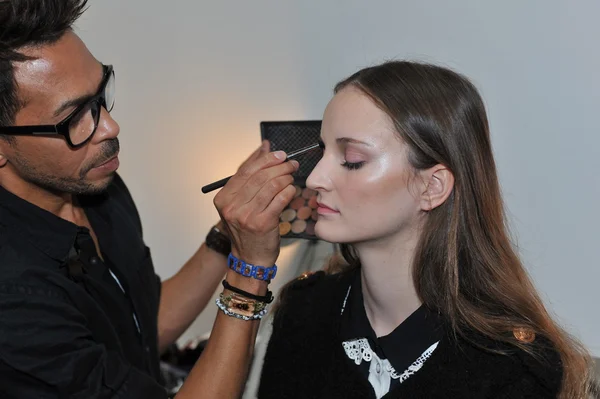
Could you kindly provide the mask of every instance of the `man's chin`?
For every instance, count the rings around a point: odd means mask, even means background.
[[[108,188],[114,179],[116,174],[117,173],[111,173],[111,174],[101,179],[96,180],[92,182],[86,182],[81,188],[81,192],[76,194],[83,195],[96,195],[104,193]]]

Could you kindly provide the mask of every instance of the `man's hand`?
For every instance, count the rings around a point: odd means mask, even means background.
[[[255,151],[241,166],[237,172],[214,198],[214,204],[227,228],[232,244],[232,253],[237,257],[249,263],[268,267],[274,264],[279,254],[280,246],[279,217],[283,210],[293,198],[295,192],[292,173],[296,171],[299,165],[297,161],[293,160],[286,162],[286,154],[282,151],[268,152],[269,142],[263,142],[260,148]]]

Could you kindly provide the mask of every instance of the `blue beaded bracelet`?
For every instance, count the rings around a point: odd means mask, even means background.
[[[237,273],[242,275],[246,277],[251,277],[260,280],[265,281],[269,281],[275,278],[277,270],[277,266],[268,267],[253,265],[245,262],[237,258],[230,253],[228,257],[228,267]]]

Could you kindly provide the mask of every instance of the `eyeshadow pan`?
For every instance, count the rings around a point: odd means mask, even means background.
[[[309,199],[308,204],[308,206],[313,209],[316,209],[318,206],[317,201],[317,197],[318,196],[314,195]]]
[[[289,207],[292,209],[297,210],[304,206],[306,200],[303,198],[301,197],[297,197],[299,198],[296,198],[291,202]]]
[[[286,209],[281,215],[280,217],[281,221],[285,222],[289,222],[293,221],[296,216],[296,211],[293,209]]]
[[[296,192],[294,196],[295,197],[300,197],[302,194],[302,188],[300,186],[296,185],[295,186]]]
[[[279,231],[281,236],[288,234],[291,230],[292,227],[290,223],[288,222],[281,222],[279,225]]]
[[[312,209],[309,207],[305,206],[301,208],[300,208],[297,213],[297,218],[303,220],[305,220],[311,217]]]
[[[309,199],[316,193],[314,190],[308,188],[304,188],[302,192],[302,196],[303,198],[308,200]]]
[[[291,226],[291,229],[293,233],[298,234],[303,233],[305,230],[307,225],[306,221],[298,219],[294,221]]]

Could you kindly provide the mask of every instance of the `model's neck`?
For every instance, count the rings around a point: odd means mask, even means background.
[[[355,247],[361,262],[361,277],[364,302],[366,312],[372,327],[378,336],[384,336],[390,333],[421,305],[421,301],[416,291],[412,274],[412,264],[419,235],[415,230],[374,242],[361,243]]]

